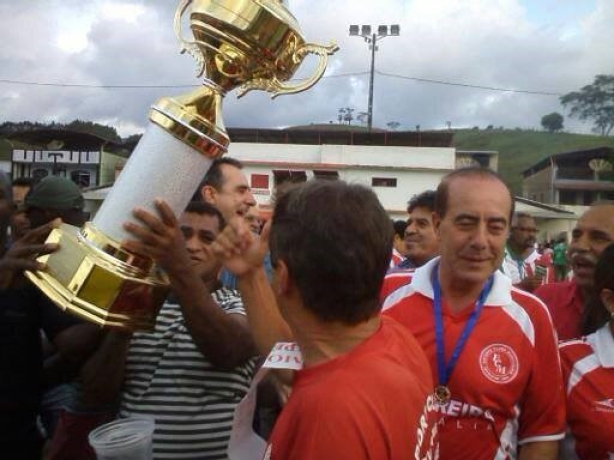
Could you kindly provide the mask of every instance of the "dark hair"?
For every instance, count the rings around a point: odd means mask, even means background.
[[[594,276],[594,286],[591,294],[585,305],[582,320],[582,334],[587,335],[593,333],[609,321],[611,317],[601,299],[601,293],[603,289],[610,289],[614,291],[614,244],[610,244],[602,253],[596,265]]]
[[[199,185],[192,198],[192,201],[204,201],[201,192],[202,188],[206,186],[211,186],[216,190],[220,191],[224,183],[224,178],[222,170],[222,165],[227,165],[235,167],[238,169],[243,169],[243,165],[240,161],[230,157],[221,157],[214,160],[211,165],[205,176]]]
[[[404,238],[405,230],[407,226],[407,222],[402,220],[394,220],[393,223],[394,234],[395,234],[401,238]]]
[[[435,202],[436,192],[432,190],[428,190],[416,195],[415,195],[408,201],[407,208],[407,212],[411,213],[417,208],[426,208],[430,211],[433,212],[435,208]]]
[[[12,186],[24,187],[28,187],[33,188],[37,181],[33,178],[27,177],[19,177],[12,180]]]
[[[446,175],[439,184],[436,191],[435,202],[435,211],[440,218],[444,218],[448,208],[449,191],[450,183],[459,178],[471,178],[490,179],[501,183],[508,192],[510,199],[511,205],[509,217],[510,224],[514,215],[515,205],[514,196],[501,176],[494,171],[488,168],[475,166],[457,169]]]
[[[201,201],[191,201],[186,208],[184,212],[187,213],[195,213],[195,214],[212,216],[217,218],[219,223],[219,230],[221,231],[225,226],[225,221],[220,211],[216,207],[211,204],[207,202]]]
[[[278,199],[274,212],[270,238],[271,259],[275,265],[281,259],[287,265],[290,277],[297,287],[305,307],[319,319],[328,322],[338,321],[348,325],[357,324],[370,318],[380,310],[379,291],[388,266],[392,244],[392,223],[373,191],[361,185],[346,183],[342,181],[310,181],[289,190]]]

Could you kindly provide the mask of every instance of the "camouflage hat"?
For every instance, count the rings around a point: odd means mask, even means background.
[[[24,208],[27,209],[33,207],[45,210],[66,210],[75,209],[82,210],[84,206],[84,198],[78,186],[73,182],[66,178],[55,176],[51,176],[45,178],[35,186],[26,196],[24,200]]]

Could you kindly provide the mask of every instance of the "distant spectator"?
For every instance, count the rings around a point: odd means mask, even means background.
[[[516,212],[513,217],[504,257],[501,268],[501,271],[510,278],[515,286],[526,291],[531,292],[536,288],[547,281],[552,272],[552,268],[535,248],[536,240],[536,236],[538,231],[534,217],[527,213],[523,212]]]
[[[553,250],[553,261],[555,273],[555,281],[565,281],[567,278],[568,267],[567,254],[567,246],[566,237],[563,233],[558,239],[554,245]]]
[[[391,268],[398,266],[405,258],[406,246],[405,248],[404,238],[405,230],[407,226],[407,222],[401,220],[393,221],[393,240],[392,253],[389,266]]]

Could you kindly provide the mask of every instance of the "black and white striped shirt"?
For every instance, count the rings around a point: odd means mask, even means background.
[[[225,459],[235,407],[249,389],[255,366],[255,358],[231,371],[218,370],[206,360],[197,348],[188,331],[179,305],[166,303],[160,311],[153,333],[135,333],[130,344],[126,362],[125,378],[120,417],[145,416],[154,417],[156,424],[153,441],[154,447],[154,459]],[[212,293],[213,300],[228,314],[245,314],[239,293],[224,287]]]

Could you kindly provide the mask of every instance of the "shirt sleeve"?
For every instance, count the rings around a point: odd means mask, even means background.
[[[565,431],[565,396],[556,336],[550,317],[545,307],[538,300],[532,306],[531,317],[534,324],[534,338],[533,357],[531,365],[531,374],[520,409],[518,439],[520,445],[531,442],[548,441],[556,441],[563,439]]]

